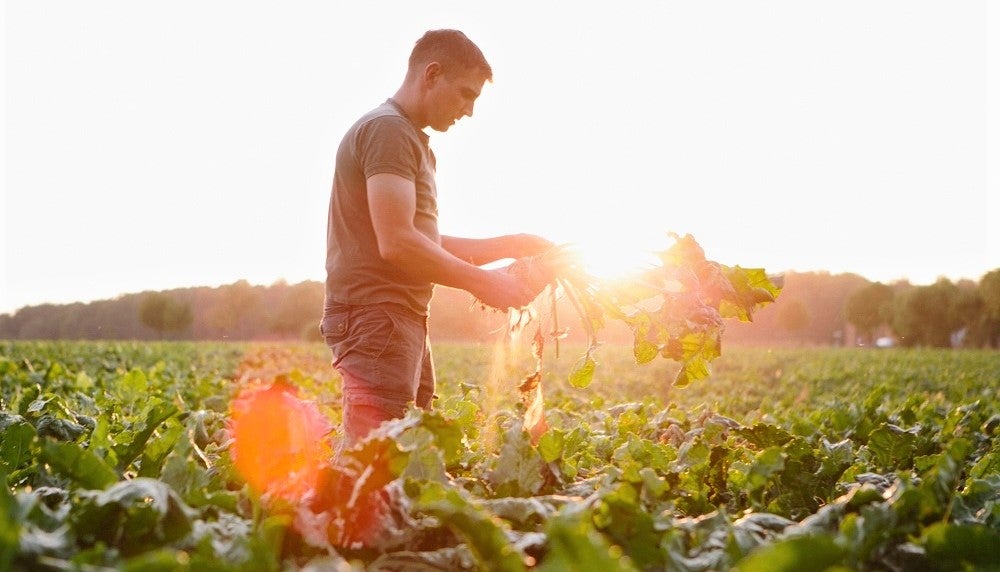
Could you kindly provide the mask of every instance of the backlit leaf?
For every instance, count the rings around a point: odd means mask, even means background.
[[[586,388],[592,382],[597,364],[588,353],[577,365],[570,374],[569,381],[572,386],[579,388]]]

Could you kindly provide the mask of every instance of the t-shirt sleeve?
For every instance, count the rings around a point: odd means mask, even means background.
[[[405,119],[396,117],[378,117],[366,123],[358,132],[357,149],[365,178],[378,174],[394,174],[415,181],[419,171],[421,158],[420,154],[419,143]]]

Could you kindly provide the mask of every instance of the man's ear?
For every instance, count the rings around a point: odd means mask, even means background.
[[[425,66],[423,74],[423,79],[427,85],[432,86],[443,76],[443,70],[441,64],[435,61],[432,61]]]

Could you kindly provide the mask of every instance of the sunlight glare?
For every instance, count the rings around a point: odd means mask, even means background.
[[[568,247],[579,255],[584,269],[587,273],[601,280],[621,280],[658,264],[657,249],[661,248],[665,240],[653,241],[635,234],[629,235],[621,234],[613,238],[593,236],[570,243]]]

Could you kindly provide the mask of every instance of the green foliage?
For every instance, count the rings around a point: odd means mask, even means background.
[[[549,386],[549,430],[533,444],[515,411],[491,412],[476,381],[487,378],[481,347],[436,346],[439,363],[451,364],[441,371],[440,397],[433,412],[415,410],[381,428],[330,466],[314,496],[301,502],[267,500],[248,490],[229,458],[225,411],[236,363],[250,347],[179,344],[69,344],[0,342],[0,476],[8,484],[0,492],[0,569],[238,570],[365,569],[460,570],[611,570],[990,569],[1000,533],[1000,402],[994,388],[1000,369],[995,353],[978,351],[729,350],[713,363],[713,380],[678,391],[668,382],[682,366],[667,359],[636,367],[633,347],[603,347],[602,363],[586,393],[568,383],[576,362],[547,361],[544,366],[561,380]],[[333,391],[300,373],[289,375],[305,393]],[[327,359],[326,348],[318,344],[301,350]],[[365,520],[369,536],[349,526]]]
[[[98,456],[90,451],[82,448],[74,443],[65,443],[47,440],[41,444],[38,460],[47,464],[51,469],[83,487],[90,489],[103,489],[118,481],[118,474]]]
[[[589,347],[584,357],[571,375],[570,382],[577,387],[586,387],[592,379],[597,364],[593,356],[599,345],[598,332],[610,319],[625,323],[633,333],[633,352],[637,364],[650,363],[658,355],[682,364],[673,384],[683,388],[691,382],[707,377],[710,372],[709,363],[721,355],[721,341],[726,317],[750,322],[755,311],[775,300],[781,290],[763,270],[726,266],[706,259],[704,251],[691,235],[672,235],[676,243],[658,255],[662,264],[644,271],[641,275],[611,282],[598,279],[579,269],[559,278],[558,283],[573,303],[588,334]]]

